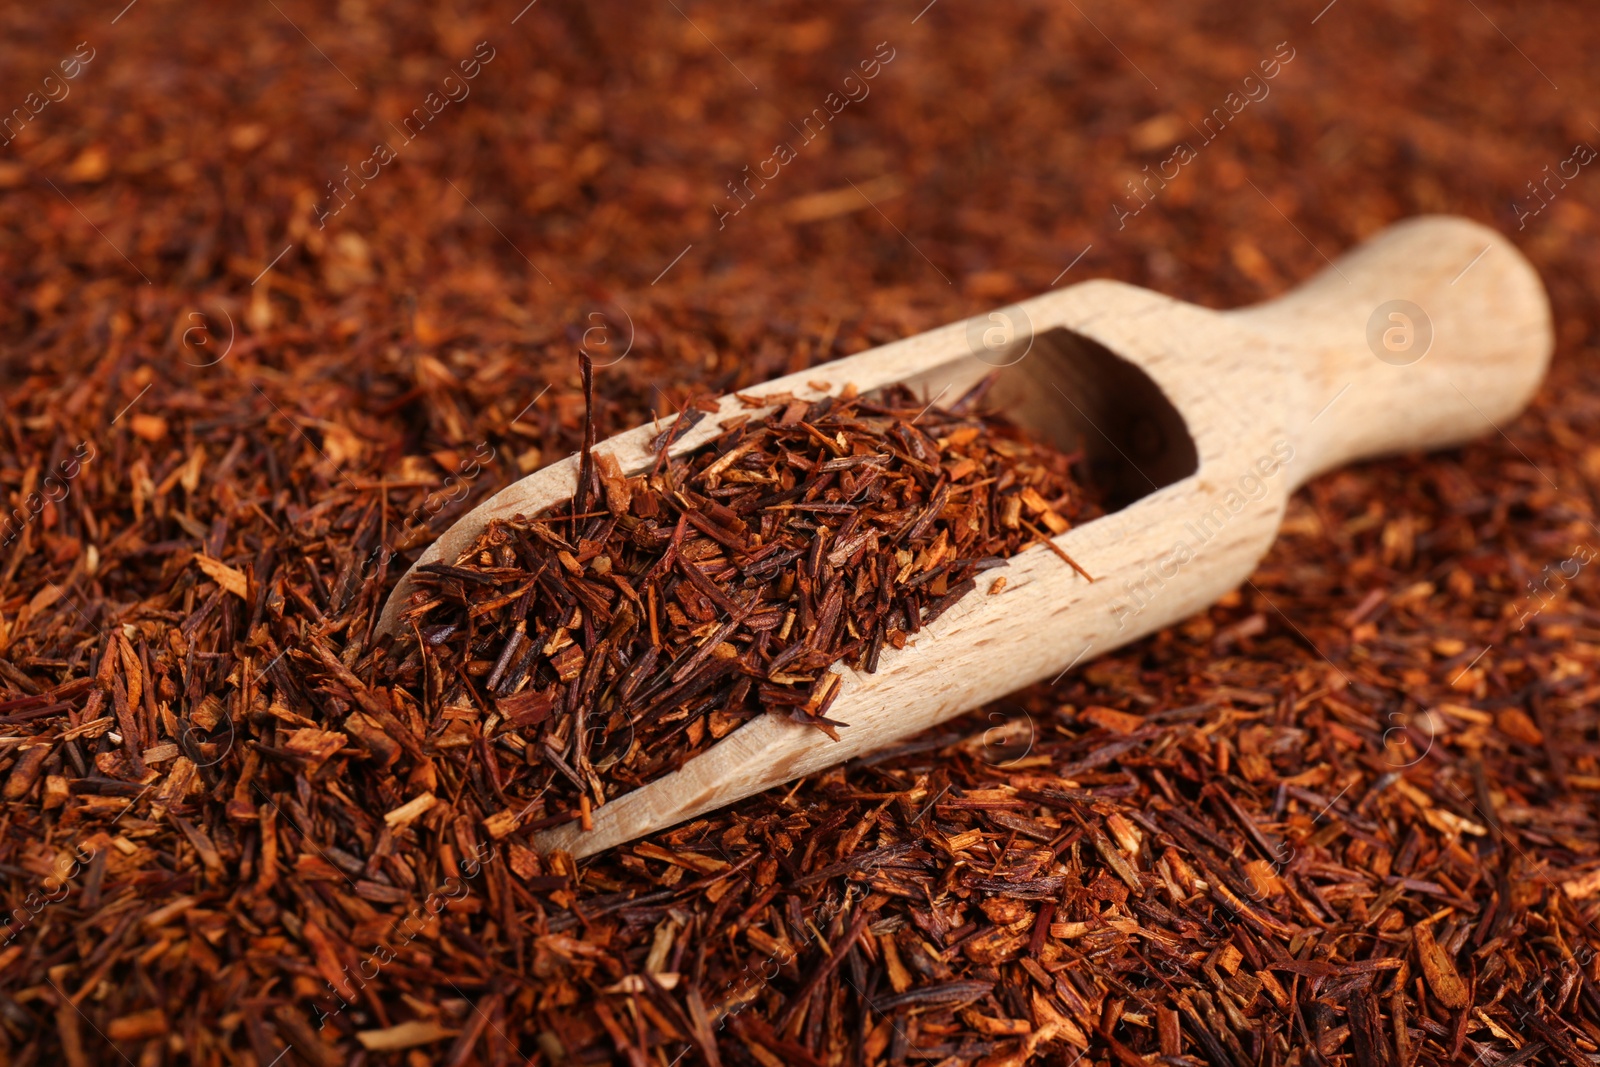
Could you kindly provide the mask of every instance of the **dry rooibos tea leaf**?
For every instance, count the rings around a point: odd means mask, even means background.
[[[397,685],[426,686],[428,703],[450,709],[453,730],[484,726],[486,738],[520,748],[523,766],[503,767],[497,791],[537,826],[585,816],[588,809],[671,770],[764,710],[815,726],[835,739],[846,725],[827,714],[839,690],[838,663],[872,672],[885,647],[902,647],[1007,557],[1101,512],[1073,474],[1079,458],[1039,443],[980,406],[986,382],[945,408],[900,388],[807,401],[780,398],[772,415],[731,418],[716,438],[686,455],[660,457],[651,471],[626,478],[609,457],[583,450],[575,499],[541,516],[494,522],[459,560],[429,565],[403,619],[417,639],[389,659],[384,675]]]

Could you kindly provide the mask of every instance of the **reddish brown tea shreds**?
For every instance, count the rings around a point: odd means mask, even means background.
[[[583,451],[577,497],[537,518],[494,522],[469,550],[452,563],[427,565],[403,622],[417,635],[403,661],[395,653],[384,670],[389,682],[416,689],[424,678],[446,680],[426,694],[425,706],[446,706],[457,725],[483,723],[484,736],[519,749],[523,766],[504,766],[499,788],[530,828],[555,824],[671,771],[763,710],[817,726],[835,739],[848,724],[828,717],[838,687],[837,662],[872,673],[885,647],[900,648],[1013,554],[1101,513],[1073,475],[1079,458],[1039,443],[981,405],[990,380],[946,407],[899,386],[864,398],[851,389],[816,401],[766,397],[772,415],[730,419],[716,438],[684,455],[661,454],[653,470],[627,478],[609,457]],[[702,412],[690,407],[659,437],[663,443],[689,427]]]
[[[1081,1067],[1420,1067],[1584,1064],[1596,1054],[1600,899],[1600,598],[1594,570],[1600,497],[1600,229],[1592,166],[1567,183],[1573,142],[1593,141],[1600,23],[1563,5],[1406,4],[1351,0],[1302,7],[1222,0],[1136,5],[805,4],[533,4],[413,3],[218,7],[141,1],[128,9],[0,4],[0,353],[0,490],[23,531],[0,547],[0,1050],[13,1065],[687,1064],[760,1065],[1075,1062]],[[1087,277],[1113,277],[1221,308],[1272,296],[1386,223],[1433,211],[1465,213],[1511,234],[1550,286],[1559,342],[1551,379],[1528,415],[1462,449],[1329,473],[1295,497],[1277,547],[1237,596],[1175,627],[879,757],[814,777],[578,866],[530,856],[522,829],[497,839],[498,785],[520,753],[365,670],[375,616],[399,568],[465,507],[584,440],[572,355],[605,298],[628,356],[600,375],[598,434]],[[708,205],[806,116],[884,39],[899,56],[721,231]],[[473,48],[480,26],[499,56],[372,182],[369,154]],[[1213,113],[1282,35],[1297,57],[1214,138]],[[1175,181],[1150,182],[1191,120],[1210,138]],[[81,77],[42,83],[88,37]],[[321,229],[315,215],[336,178],[348,204]]]

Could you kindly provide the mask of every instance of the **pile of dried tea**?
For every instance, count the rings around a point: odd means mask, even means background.
[[[575,1067],[579,1065],[955,1067],[1568,1067],[1600,1057],[1600,212],[1558,132],[1590,143],[1600,24],[1558,4],[1483,7],[1505,37],[1464,4],[1408,4],[1401,34],[1388,3],[1069,5],[287,3],[190,9],[123,0],[89,20],[77,5],[11,4],[0,14],[0,616],[0,1063],[22,1067]],[[492,491],[581,448],[585,404],[570,361],[580,343],[609,364],[594,401],[598,436],[1096,275],[1221,308],[1268,299],[1383,224],[1422,212],[1465,213],[1511,233],[1549,286],[1559,345],[1549,383],[1528,413],[1457,449],[1329,471],[1294,495],[1275,546],[1244,587],[1194,617],[904,742],[575,863],[509,821],[537,792],[539,725],[508,730],[486,683],[504,645],[497,615],[475,619],[486,648],[436,646],[402,685],[380,676],[378,612],[419,551]],[[1127,188],[1267,54],[1277,25],[1298,57],[1217,135],[1174,183]],[[416,135],[417,108],[483,39],[499,56]],[[819,134],[815,112],[882,40],[900,52]],[[753,180],[775,138],[800,149],[777,180]],[[733,179],[746,206],[723,227],[708,208]],[[400,166],[362,167],[379,137],[400,148]],[[1568,187],[1525,185],[1560,168]]]
[[[455,563],[428,564],[405,618],[415,637],[408,654],[390,658],[389,681],[411,687],[425,677],[445,680],[435,697],[457,719],[494,718],[493,736],[521,751],[526,767],[502,771],[501,789],[517,800],[543,798],[529,825],[565,822],[676,767],[763,710],[816,726],[837,740],[840,723],[827,715],[841,683],[834,664],[875,672],[885,645],[899,648],[974,587],[978,574],[1041,542],[1075,565],[1048,538],[1101,513],[1094,496],[1074,474],[1081,458],[1028,437],[1001,416],[983,409],[987,380],[946,408],[897,386],[866,397],[850,389],[815,401],[784,397],[767,417],[735,416],[712,442],[673,458],[663,449],[653,470],[628,478],[610,457],[584,450],[574,500],[537,517],[495,521]]]

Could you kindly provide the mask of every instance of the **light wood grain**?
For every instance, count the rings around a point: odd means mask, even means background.
[[[1269,548],[1292,490],[1326,469],[1385,453],[1448,446],[1489,431],[1520,412],[1542,379],[1553,345],[1548,301],[1532,267],[1502,235],[1467,220],[1429,216],[1393,226],[1282,298],[1238,311],[1214,312],[1115,281],[1090,281],[1019,304],[1039,341],[1007,374],[1019,384],[1011,392],[1033,429],[1060,436],[1118,428],[1092,426],[1096,412],[1113,410],[1116,396],[1092,400],[1092,383],[1073,376],[1073,345],[1098,345],[1143,371],[1177,411],[1199,460],[1193,473],[1164,485],[1161,454],[1131,464],[1155,486],[1134,503],[1054,539],[1097,580],[1090,584],[1042,545],[1016,555],[900,651],[885,649],[874,675],[837,667],[844,684],[829,716],[849,724],[838,741],[776,716],[758,717],[674,773],[599,808],[589,833],[570,825],[538,835],[539,846],[588,855],[897,741],[1193,614],[1242,582]],[[967,323],[957,323],[762,385],[751,394],[813,396],[852,383],[863,392],[906,380],[935,393],[975,381],[993,368],[974,357]],[[521,480],[463,517],[421,559],[455,561],[492,518],[539,512],[571,497],[577,462],[570,458]],[[1432,346],[1419,361],[1402,367],[1379,359],[1367,342],[1373,310],[1397,298],[1413,302],[1432,323]],[[630,473],[654,461],[644,446],[661,428],[646,426],[602,443]],[[715,435],[720,417],[748,410],[731,396],[672,449],[687,452]],[[393,593],[379,625],[390,631],[411,585],[408,575]],[[986,591],[1002,575],[1007,583],[997,596]]]

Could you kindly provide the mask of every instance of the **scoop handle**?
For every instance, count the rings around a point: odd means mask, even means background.
[[[1521,412],[1546,372],[1554,342],[1548,296],[1531,264],[1503,234],[1467,219],[1447,216],[1424,216],[1397,223],[1338,259],[1312,279],[1274,300],[1224,314],[1269,338],[1285,361],[1286,376],[1295,382],[1284,421],[1302,462],[1294,469],[1295,485],[1346,463],[1383,454],[1452,446],[1502,424]]]

